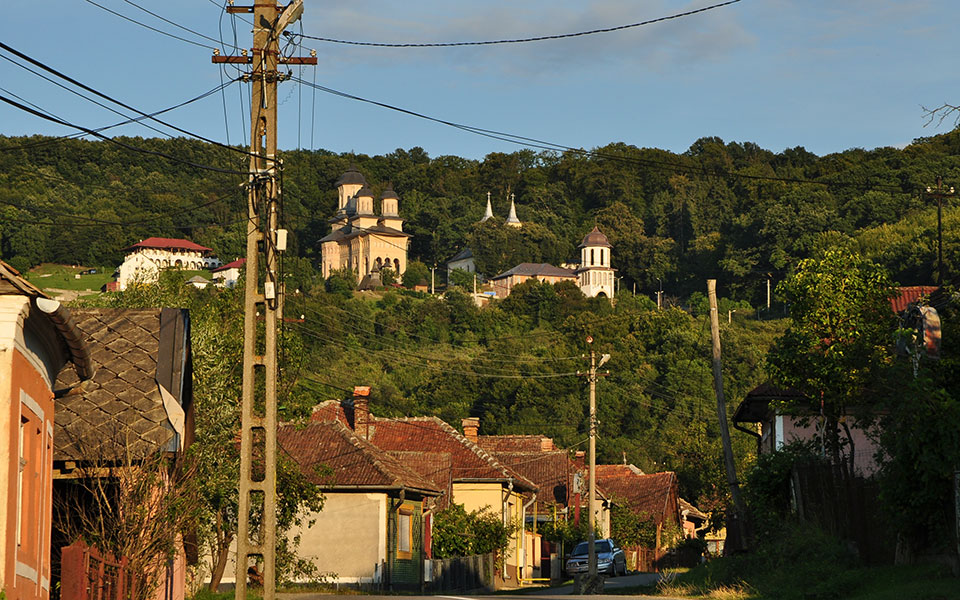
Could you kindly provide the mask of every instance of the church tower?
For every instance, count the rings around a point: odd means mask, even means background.
[[[595,226],[593,230],[584,237],[579,247],[581,252],[580,265],[576,272],[580,289],[588,297],[605,296],[609,298],[614,298],[614,270],[610,266],[612,246],[605,235]]]

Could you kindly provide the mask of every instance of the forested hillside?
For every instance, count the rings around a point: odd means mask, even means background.
[[[650,293],[662,283],[666,296],[684,299],[703,288],[703,279],[716,276],[725,295],[759,304],[764,297],[767,273],[776,281],[817,245],[847,244],[882,264],[902,283],[926,283],[932,279],[936,253],[936,213],[934,201],[920,194],[940,174],[948,184],[960,182],[960,132],[917,140],[903,149],[852,150],[819,158],[799,147],[776,153],[751,145],[703,137],[682,155],[613,143],[590,155],[543,153],[523,150],[510,154],[489,154],[482,162],[449,156],[430,158],[419,147],[382,156],[338,155],[322,151],[284,152],[283,190],[286,222],[296,235],[292,257],[318,258],[317,240],[329,231],[327,220],[335,208],[335,180],[354,162],[378,194],[390,182],[400,196],[400,211],[413,237],[410,256],[427,264],[442,263],[466,244],[474,249],[480,270],[491,276],[522,261],[558,263],[574,257],[579,239],[597,223],[613,243],[613,265],[622,277],[621,287]],[[241,153],[190,140],[124,139],[120,141],[158,154],[135,153],[111,143],[35,138],[0,138],[0,254],[20,269],[45,261],[116,266],[124,246],[148,236],[187,237],[215,249],[223,259],[242,255],[241,224],[245,203],[241,175],[205,170],[166,159],[161,154],[230,171],[245,171],[247,158]],[[948,275],[960,261],[960,212],[948,201],[944,209],[944,249]],[[514,194],[522,230],[499,227]],[[478,225],[489,190],[497,218]]]

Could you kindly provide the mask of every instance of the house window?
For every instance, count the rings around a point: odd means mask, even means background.
[[[22,539],[23,511],[27,500],[26,495],[27,491],[24,487],[24,472],[27,465],[26,452],[25,454],[26,435],[28,428],[29,420],[25,417],[21,417],[19,432],[18,478],[16,536],[17,544],[22,545]]]
[[[600,251],[600,263],[602,267],[605,264],[604,259],[605,250],[601,248]]]
[[[398,510],[397,517],[397,554],[398,558],[412,558],[413,510],[408,507],[403,507]]]

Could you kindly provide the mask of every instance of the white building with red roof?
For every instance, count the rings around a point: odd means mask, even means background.
[[[212,276],[217,287],[233,288],[237,283],[246,262],[246,258],[240,258],[216,268],[212,270]]]
[[[185,239],[151,237],[125,248],[126,256],[119,268],[117,282],[119,290],[124,290],[130,284],[134,282],[152,283],[157,281],[161,269],[174,268],[190,270],[212,269],[221,265],[220,260],[214,256],[213,250]]]

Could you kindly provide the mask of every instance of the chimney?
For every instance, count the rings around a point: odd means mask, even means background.
[[[464,436],[473,443],[477,443],[478,439],[479,418],[477,417],[462,418],[462,427],[464,432]]]
[[[355,386],[353,393],[353,420],[354,430],[357,435],[362,438],[367,439],[369,430],[369,406],[368,406],[370,390],[370,386]]]
[[[573,460],[574,464],[581,468],[583,468],[585,464],[585,451],[581,450],[575,451]]]
[[[541,437],[541,452],[547,452],[555,450],[555,447],[552,438],[546,437]]]

